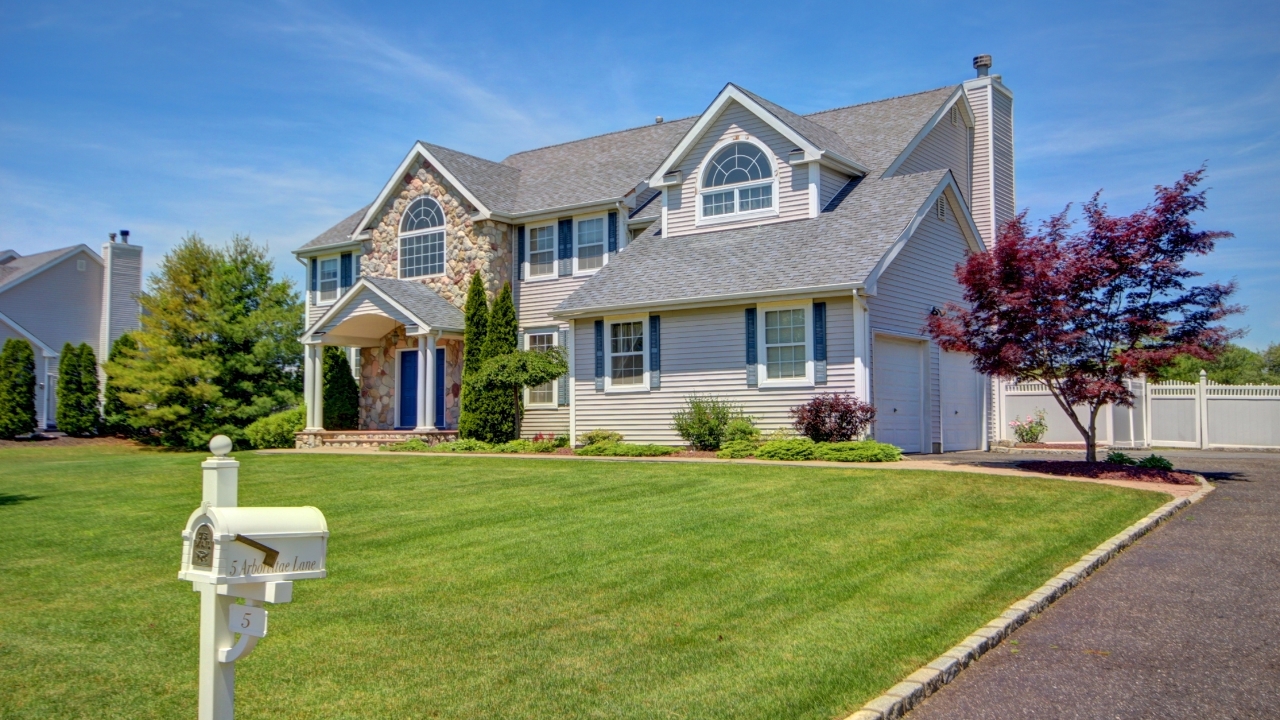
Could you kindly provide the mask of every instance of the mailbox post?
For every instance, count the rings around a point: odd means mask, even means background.
[[[291,602],[293,580],[325,577],[328,531],[323,514],[315,507],[238,507],[238,462],[226,456],[233,446],[229,438],[218,435],[209,444],[214,456],[203,462],[203,501],[189,518],[183,534],[183,554],[179,578],[190,581],[201,596],[198,720],[232,720],[234,713],[235,662],[248,655],[266,633],[268,613],[261,604]]]

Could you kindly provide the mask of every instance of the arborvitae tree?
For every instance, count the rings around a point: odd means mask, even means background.
[[[519,387],[501,384],[493,384],[477,390],[474,376],[472,382],[472,390],[480,399],[477,411],[479,420],[476,437],[487,442],[498,443],[514,439],[518,436]],[[484,361],[513,353],[517,348],[518,323],[510,285],[506,283],[495,302],[489,317],[483,352]]]
[[[35,401],[35,357],[31,346],[25,339],[11,338],[6,340],[0,355],[0,438],[11,439],[16,436],[35,432],[37,423]]]
[[[346,352],[341,348],[334,346],[325,346],[323,356],[323,425],[325,429],[340,430],[353,430],[358,428],[359,418],[359,388],[353,376]]]
[[[477,415],[478,392],[472,392],[471,381],[479,371],[485,359],[483,355],[488,326],[489,312],[488,302],[481,273],[475,273],[470,283],[464,313],[464,338],[462,382],[460,404],[459,435],[464,438],[476,438],[483,426]]]
[[[98,381],[95,357],[91,348],[86,344],[75,346],[68,342],[63,347],[59,364],[59,375],[57,389],[56,421],[58,429],[70,436],[88,436],[96,433],[100,423],[98,407]]]
[[[128,423],[127,407],[120,399],[116,381],[111,374],[112,367],[120,362],[127,354],[137,351],[137,344],[130,333],[124,333],[113,343],[108,355],[107,369],[107,378],[103,393],[104,397],[102,433],[106,434],[121,435],[131,434],[131,429]]]
[[[129,424],[146,436],[168,446],[202,447],[214,434],[226,434],[234,440],[244,439],[243,428],[257,419],[298,404],[301,387],[301,346],[297,339],[302,330],[302,304],[290,281],[273,279],[274,268],[265,247],[254,245],[248,238],[237,236],[225,248],[214,248],[194,233],[183,240],[164,258],[140,299],[142,328],[134,333],[138,351],[126,353],[108,369],[121,400],[128,408]]]

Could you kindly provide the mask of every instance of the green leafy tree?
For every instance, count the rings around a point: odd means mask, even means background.
[[[359,417],[359,388],[353,377],[351,367],[343,349],[333,346],[325,346],[323,357],[323,425],[325,429],[342,430],[358,429]]]
[[[1280,360],[1280,346],[1271,346],[1263,354],[1235,344],[1229,344],[1214,360],[1208,361],[1189,355],[1179,355],[1169,367],[1161,371],[1159,379],[1198,383],[1201,370],[1205,370],[1210,381],[1225,384],[1271,384],[1280,383],[1280,374],[1275,373],[1280,368],[1268,363],[1268,352],[1272,356],[1272,364]]]
[[[119,396],[118,384],[111,376],[111,368],[117,364],[129,353],[136,353],[138,346],[130,333],[124,333],[113,343],[108,355],[107,370],[107,378],[103,392],[104,397],[102,430],[104,434],[127,435],[131,433],[131,428],[128,423],[128,409]]]
[[[138,347],[108,366],[132,428],[166,446],[202,447],[214,434],[226,434],[234,440],[244,440],[243,428],[259,418],[298,404],[301,387],[301,346],[296,337],[302,332],[302,305],[290,281],[276,280],[265,247],[254,245],[247,237],[237,236],[224,248],[213,247],[192,233],[167,254],[140,299],[142,328],[133,335]]]
[[[31,346],[25,339],[9,338],[0,351],[0,438],[11,439],[17,436],[35,432],[37,423],[35,401],[35,356]]]
[[[518,437],[518,423],[520,407],[520,385],[494,382],[481,386],[473,378],[472,386],[477,398],[475,409],[478,418],[474,437],[490,443],[503,443]],[[517,347],[518,325],[510,284],[506,283],[494,303],[488,319],[486,335],[482,355],[482,372],[484,364],[515,352]]]
[[[96,358],[91,348],[85,342],[76,347],[66,342],[62,351],[59,366],[56,418],[58,428],[68,435],[84,437],[96,434],[102,424],[99,409],[99,385]]]
[[[481,398],[479,392],[472,388],[471,383],[483,365],[485,340],[488,328],[489,308],[482,277],[477,273],[472,276],[464,309],[464,333],[463,366],[460,403],[459,434],[462,438],[477,438],[482,426],[477,410]]]

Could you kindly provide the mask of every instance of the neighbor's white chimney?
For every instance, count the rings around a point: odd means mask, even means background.
[[[966,97],[974,114],[975,123],[972,150],[971,207],[972,215],[987,246],[991,248],[1001,227],[1016,215],[1013,128],[1013,93],[1002,82],[1001,75],[991,75],[992,57],[984,54],[974,57],[973,66],[977,72],[977,77],[963,83]]]
[[[109,242],[102,245],[103,267],[103,290],[102,309],[97,357],[100,364],[105,364],[112,344],[123,334],[139,328],[140,307],[138,299],[142,289],[142,246],[128,244],[129,230],[120,230],[120,236],[124,242],[116,242],[116,234],[111,232]]]

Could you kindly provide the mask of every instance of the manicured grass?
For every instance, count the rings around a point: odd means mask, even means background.
[[[328,579],[297,582],[294,603],[271,607],[270,633],[238,668],[238,718],[564,717],[721,718],[832,718],[851,711],[979,626],[1097,544],[1166,500],[1166,495],[1076,482],[896,470],[451,457],[255,455],[241,452],[240,503],[261,506],[314,505],[325,511],[331,531]],[[177,578],[181,528],[200,499],[199,455],[103,447],[6,447],[0,458],[0,718],[194,718],[198,595]]]

